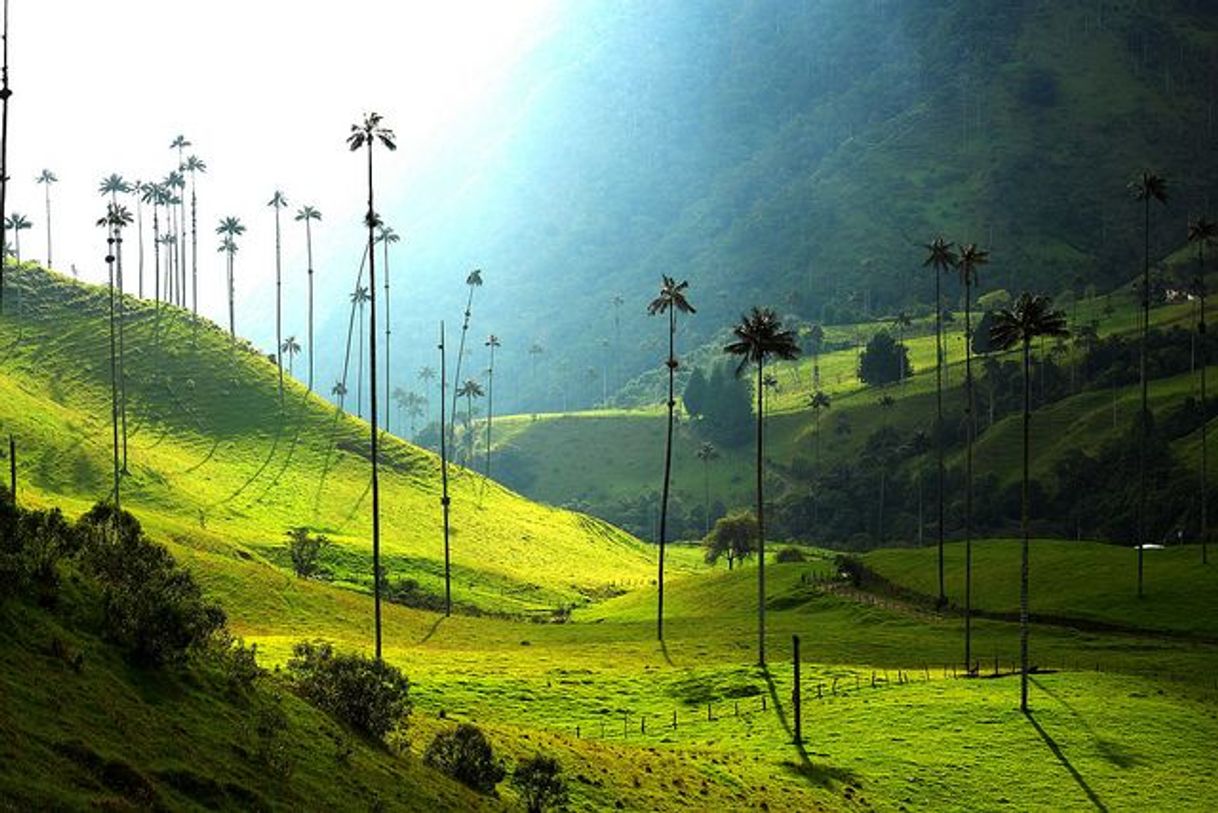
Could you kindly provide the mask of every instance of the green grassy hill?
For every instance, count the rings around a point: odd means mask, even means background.
[[[304,525],[329,536],[340,552],[332,561],[334,580],[364,589],[371,588],[370,509],[366,424],[342,413],[289,378],[280,402],[274,364],[242,344],[234,344],[217,327],[167,307],[158,315],[152,303],[129,300],[124,333],[128,412],[127,474],[122,478],[123,502],[159,537],[192,555],[258,565],[268,576],[289,565],[282,546],[287,528]],[[55,504],[77,513],[111,492],[110,391],[106,294],[26,266],[9,274],[9,310],[0,322],[0,424],[17,438],[19,497],[30,504]],[[454,468],[452,482],[454,601],[479,607],[511,611],[551,608],[599,593],[612,584],[643,580],[652,572],[646,549],[628,535],[592,518],[535,505],[484,479]],[[438,458],[393,438],[385,439],[381,489],[383,555],[388,579],[414,578],[427,593],[442,593],[443,555]]]

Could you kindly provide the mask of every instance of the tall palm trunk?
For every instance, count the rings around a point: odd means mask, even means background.
[[[52,227],[51,212],[50,189],[50,183],[44,183],[45,212],[46,218],[47,248],[47,269],[53,268],[52,251]]]
[[[313,283],[314,277],[313,258],[311,238],[311,226],[309,218],[305,218],[307,251],[308,313],[308,351],[309,357],[308,390],[312,391],[314,384],[314,351],[313,332],[314,310],[314,296]]]
[[[1206,299],[1203,275],[1200,297],[1200,319],[1198,328],[1201,372],[1200,385],[1200,395],[1202,410],[1201,435],[1201,499],[1200,512],[1202,564],[1208,564],[1208,448],[1207,440],[1208,418],[1207,387],[1206,312]],[[1202,275],[1204,272],[1204,259],[1201,259]]]
[[[117,534],[118,522],[118,515],[121,509],[119,418],[118,376],[116,337],[115,246],[115,239],[113,230],[107,241],[109,250],[106,260],[109,267],[109,293],[110,351],[113,451],[113,483],[115,514],[115,528]]]
[[[445,428],[446,376],[446,360],[444,322],[440,322],[440,341],[439,345],[440,357],[440,440],[442,492],[441,501],[443,517],[445,576],[445,616],[451,616],[450,526],[450,500],[448,492],[448,458]]]
[[[282,289],[281,256],[280,206],[275,205],[275,262],[276,284],[276,356],[280,404],[282,407],[284,395],[282,359]]]
[[[758,666],[766,667],[765,648],[765,543],[764,518],[763,469],[764,411],[764,385],[763,374],[764,360],[758,359],[757,399],[756,454],[756,478],[758,542]]]
[[[1022,531],[1020,593],[1020,654],[1021,690],[1020,711],[1027,713],[1028,682],[1029,556],[1029,541],[1030,453],[1029,449],[1030,435],[1030,337],[1025,336],[1023,343],[1023,367],[1024,377],[1023,400],[1023,437],[1021,531]]]
[[[9,83],[8,58],[8,0],[3,1],[3,27],[0,34],[3,44],[2,63],[0,63],[0,315],[3,315],[4,297],[4,269],[5,263],[4,250],[6,246],[7,190],[8,171],[7,160],[9,101],[11,94]]]
[[[703,461],[704,463],[704,537],[709,536],[709,457]]]
[[[122,473],[128,473],[128,466],[127,422],[126,399],[125,351],[125,312],[123,296],[122,238],[120,229],[116,228],[116,262],[118,286],[117,308],[118,312],[118,360],[120,411],[122,438]]]
[[[198,275],[197,271],[198,255],[197,222],[197,203],[195,173],[192,169],[191,174],[191,264],[192,286],[192,299],[193,313],[197,318],[198,312]]]
[[[230,338],[235,340],[235,270],[234,266],[235,260],[233,251],[230,248],[227,253],[227,264],[228,302],[230,329]]]
[[[378,451],[377,368],[376,337],[375,262],[374,239],[375,215],[373,189],[373,142],[370,138],[367,143],[368,199],[367,228],[368,232],[370,317],[369,324],[370,390],[372,394],[370,409],[370,445],[371,467],[373,561],[374,578],[375,644],[376,660],[381,661],[382,648],[380,540]]]
[[[144,299],[144,278],[145,256],[142,221],[142,201],[138,194],[136,198],[137,218],[137,232],[138,250],[137,273],[138,279],[137,292],[140,299]]]
[[[488,407],[485,443],[485,453],[486,461],[484,477],[489,480],[491,476],[491,452],[493,417],[493,392],[494,370],[494,355],[495,347],[493,342],[490,346],[490,361],[488,369]]]
[[[364,314],[364,302],[358,303],[358,321],[359,327],[358,331],[357,368],[357,416],[362,419],[362,388],[363,370]]]
[[[966,427],[966,468],[965,501],[965,635],[964,658],[966,674],[972,669],[971,646],[972,584],[972,512],[973,490],[973,450],[975,431],[974,398],[973,381],[971,369],[971,270],[966,270],[965,279],[965,381],[966,401],[965,405]]]
[[[449,444],[453,443],[455,435],[455,426],[457,407],[457,396],[456,391],[458,387],[455,382],[460,382],[461,368],[463,362],[465,342],[471,315],[472,299],[474,292],[474,286],[470,284],[467,301],[467,305],[465,309],[454,378],[454,391],[452,401],[452,414],[450,418],[450,431]]]
[[[383,241],[384,287],[385,301],[384,305],[385,313],[385,391],[386,395],[385,406],[385,424],[384,429],[386,433],[390,433],[391,375],[391,352],[390,348],[391,338],[390,291],[390,271],[388,251],[389,242],[387,238]],[[377,397],[374,390],[373,398]]]
[[[665,553],[670,485],[675,398],[675,324],[676,306],[669,307],[669,354],[667,362],[668,378],[667,422],[664,473],[660,511],[659,534],[657,632],[657,639],[663,641],[664,573]]]
[[[944,545],[945,534],[944,521],[944,506],[945,468],[943,438],[943,365],[941,274],[936,268],[935,277],[936,387],[936,410],[935,439],[937,451],[937,555],[938,595],[937,606],[942,609],[947,603],[945,588]]]
[[[1142,291],[1142,322],[1140,364],[1141,396],[1139,459],[1139,514],[1137,548],[1137,596],[1143,598],[1144,568],[1144,547],[1148,530],[1146,476],[1147,456],[1149,437],[1148,394],[1148,373],[1147,364],[1150,302],[1149,273],[1149,228],[1150,196],[1146,195],[1144,207],[1144,267]]]

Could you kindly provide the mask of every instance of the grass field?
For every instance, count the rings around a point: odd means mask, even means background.
[[[1034,678],[1031,718],[1018,714],[1017,626],[999,619],[976,621],[973,651],[1004,674],[975,681],[957,677],[963,646],[960,618],[840,589],[830,555],[811,550],[809,562],[767,566],[768,670],[757,668],[756,566],[707,568],[696,547],[674,546],[670,557],[665,644],[655,641],[654,551],[601,522],[537,505],[464,473],[457,478],[456,594],[461,603],[511,614],[505,617],[460,613],[451,617],[395,605],[385,611],[385,657],[410,675],[416,708],[405,758],[359,744],[348,758],[336,754],[337,727],[288,695],[281,701],[296,733],[296,772],[284,781],[260,774],[233,744],[248,740],[241,706],[221,700],[207,677],[154,677],[128,667],[98,642],[74,637],[42,611],[5,607],[2,635],[15,654],[0,665],[1,799],[65,805],[123,805],[142,794],[141,775],[167,806],[188,808],[212,792],[220,807],[363,807],[456,809],[518,805],[512,790],[480,801],[421,768],[418,757],[433,732],[456,721],[477,721],[509,762],[540,751],[556,754],[567,770],[575,810],[902,810],[1212,809],[1215,802],[1210,744],[1218,734],[1215,646],[1172,633],[1214,634],[1213,585],[1176,550],[1149,562],[1147,599],[1133,605],[1122,550],[1038,542],[1033,596],[1037,611],[1126,622],[1129,612],[1158,634],[1121,634],[1038,624],[1032,634],[1033,662],[1050,671]],[[362,425],[292,387],[281,413],[273,367],[178,313],[157,321],[147,305],[135,312],[127,335],[132,429],[124,501],[227,610],[233,630],[258,646],[263,666],[283,664],[296,640],[322,637],[364,652],[371,646],[371,600],[358,572],[367,569]],[[0,417],[18,435],[21,502],[80,510],[106,494],[110,450],[101,298],[96,292],[28,270],[19,274],[24,310],[0,319]],[[434,457],[393,441],[385,464],[386,548],[393,571],[435,588],[440,555]],[[286,526],[308,523],[336,538],[330,582],[292,576],[276,546]],[[979,551],[979,601],[1001,613],[1009,607],[1010,543]],[[874,567],[917,590],[925,576],[928,550],[872,553]],[[802,638],[804,746],[792,744],[792,635]],[[47,648],[54,636],[87,653],[83,674],[71,676]],[[548,610],[561,602],[576,604],[568,623],[539,623]],[[538,419],[579,426],[595,416]],[[628,448],[610,445],[621,466],[629,464]],[[103,779],[127,777],[116,791]]]

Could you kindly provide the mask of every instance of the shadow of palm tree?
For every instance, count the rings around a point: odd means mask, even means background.
[[[1108,809],[1079,772],[1068,759],[1059,745],[1045,729],[1039,723],[1032,712],[1028,711],[1025,716],[1059,762],[1067,771],[1087,796],[1096,809],[1105,813]]]
[[[772,705],[779,722],[793,745],[799,758],[798,762],[789,760],[781,763],[785,770],[819,787],[830,788],[835,783],[852,785],[856,787],[862,785],[856,773],[847,769],[812,762],[803,741],[795,741],[793,729],[768,666],[761,667]]]
[[[417,643],[419,645],[427,643],[434,635],[445,619],[445,616],[441,615],[434,622],[426,633]]]

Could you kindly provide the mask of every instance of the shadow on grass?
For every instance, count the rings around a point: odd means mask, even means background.
[[[672,659],[668,650],[667,644],[665,640],[661,639],[660,642],[661,651],[666,662],[669,666],[676,666]]]
[[[423,637],[419,640],[417,645],[425,644],[432,638],[446,618],[444,615],[439,615]]]
[[[1032,712],[1028,711],[1025,716],[1059,762],[1070,774],[1097,810],[1106,813],[1108,809],[1079,772],[1068,759],[1058,744],[1039,723]]]
[[[803,741],[795,741],[793,728],[777,692],[776,686],[768,666],[761,667],[775,713],[784,731],[796,750],[798,761],[787,760],[781,763],[784,769],[818,787],[831,789],[835,783],[860,787],[861,783],[853,771],[824,764],[816,764],[812,762]]]
[[[1144,759],[1125,745],[1117,741],[1101,737],[1077,709],[1064,697],[1047,685],[1033,678],[1028,678],[1033,685],[1068,711],[1092,739],[1100,756],[1114,766],[1125,769],[1142,764]]]

